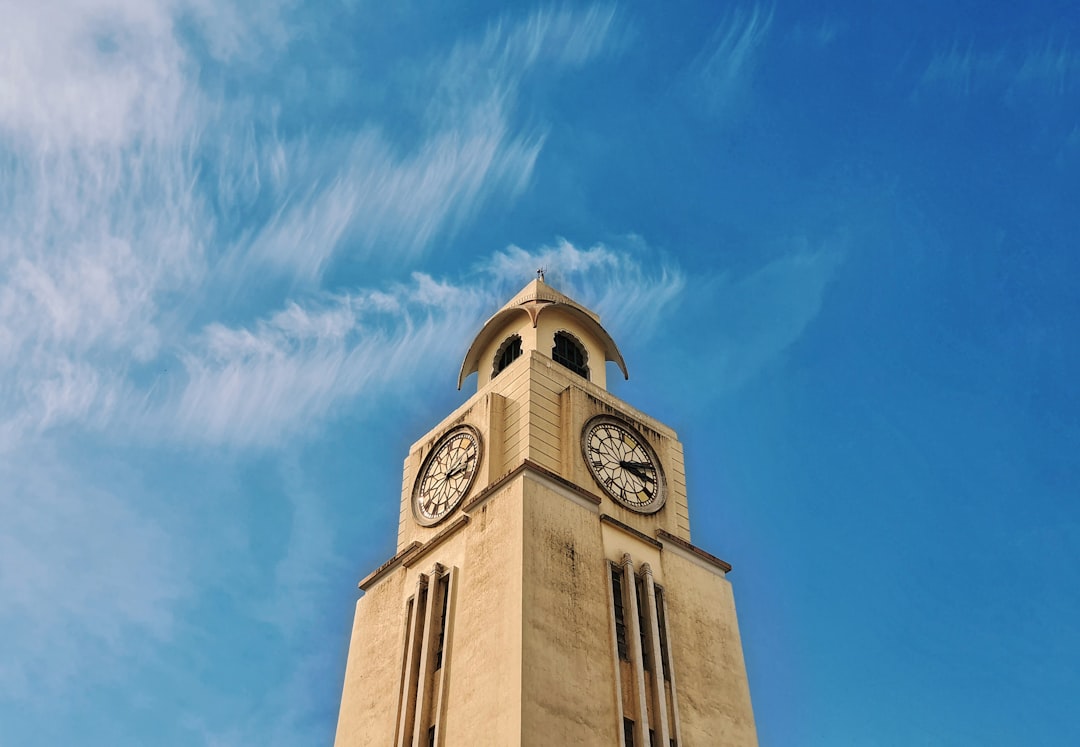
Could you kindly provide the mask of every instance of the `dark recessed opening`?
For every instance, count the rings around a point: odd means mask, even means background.
[[[587,363],[587,356],[583,346],[571,334],[564,332],[557,332],[554,337],[555,344],[552,350],[552,359],[588,380],[589,374]]]

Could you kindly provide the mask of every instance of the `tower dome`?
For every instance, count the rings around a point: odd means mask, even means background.
[[[462,364],[458,380],[459,390],[469,374],[478,373],[478,389],[488,383],[523,354],[535,350],[551,358],[575,373],[606,389],[606,361],[614,361],[627,379],[627,368],[617,345],[600,323],[598,315],[548,285],[540,278],[527,285],[485,323],[473,341]]]

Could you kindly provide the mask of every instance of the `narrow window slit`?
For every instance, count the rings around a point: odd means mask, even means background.
[[[441,597],[441,610],[439,620],[439,632],[435,657],[434,670],[437,671],[442,667],[447,625],[447,609],[449,593],[449,573],[441,576],[438,583],[439,593]]]
[[[617,649],[620,660],[629,661],[629,652],[627,642],[627,634],[622,585],[622,569],[614,563],[611,567],[611,577],[615,623]]]
[[[660,655],[664,680],[670,682],[670,667],[668,655],[668,642],[665,613],[663,590],[661,586],[655,585],[655,599],[659,638],[660,642]]]
[[[635,590],[637,594],[638,608],[638,624],[642,656],[642,666],[645,671],[651,671],[651,660],[649,642],[647,619],[646,620],[647,608],[645,604],[645,582],[640,578],[635,578]]]

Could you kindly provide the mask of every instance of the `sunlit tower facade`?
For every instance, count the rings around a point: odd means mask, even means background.
[[[607,362],[628,374],[620,351],[595,314],[538,279],[530,283],[484,324],[466,354],[457,385],[476,372],[477,392],[414,444],[404,462],[396,554],[360,582],[336,737],[335,747],[569,745],[656,747],[716,747],[758,744],[727,563],[691,543],[689,504],[681,444],[673,430],[606,391]]]

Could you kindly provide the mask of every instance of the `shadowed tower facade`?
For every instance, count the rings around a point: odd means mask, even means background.
[[[692,544],[682,446],[673,430],[606,392],[607,361],[628,375],[622,356],[597,315],[537,279],[528,285],[481,327],[465,358],[457,385],[476,372],[479,391],[412,446],[404,464],[396,554],[360,582],[335,743],[336,747],[570,745],[653,747],[755,745],[757,740],[727,563]]]

